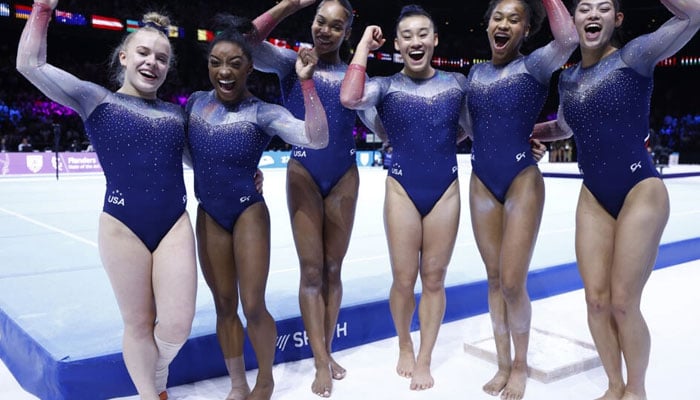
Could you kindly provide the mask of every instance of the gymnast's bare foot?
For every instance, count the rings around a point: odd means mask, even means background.
[[[396,370],[399,376],[409,378],[413,376],[414,369],[416,364],[415,359],[415,355],[412,349],[400,349],[399,355],[399,359],[397,363]]]
[[[244,385],[232,386],[231,390],[227,396],[225,400],[245,400],[250,394],[250,390],[246,382]]]
[[[625,391],[621,399],[622,400],[646,400],[647,398],[645,393],[641,395],[635,394],[628,391]]]
[[[483,391],[490,395],[495,396],[499,395],[499,394],[507,384],[510,374],[510,370],[500,370],[500,368],[493,378],[482,387]]]
[[[320,365],[316,365],[316,375],[311,388],[313,393],[321,397],[330,397],[332,391],[332,387],[331,368],[328,364],[321,363]]]
[[[247,380],[243,356],[225,359],[225,363],[231,379],[231,389],[225,400],[245,400],[250,394],[250,389]]]
[[[424,390],[432,388],[434,385],[434,380],[430,372],[430,368],[429,363],[424,363],[416,363],[413,372],[410,387],[411,390]]]
[[[621,400],[624,393],[624,387],[609,387],[609,389],[605,392],[603,396],[595,400]]]
[[[346,375],[346,369],[341,366],[331,357],[330,361],[330,365],[332,376],[333,379],[338,380],[342,380]]]
[[[255,386],[250,394],[245,400],[270,400],[274,389],[274,382],[271,380],[263,380],[265,381],[258,380]]]
[[[521,400],[524,396],[525,389],[528,375],[527,370],[527,364],[520,362],[513,363],[507,383],[501,394],[501,400]]]

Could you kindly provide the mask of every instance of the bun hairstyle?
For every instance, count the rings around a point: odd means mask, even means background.
[[[164,15],[160,14],[156,12],[149,12],[142,17],[143,29],[154,29],[166,34],[167,30],[170,25],[170,18]]]
[[[397,19],[395,25],[395,32],[398,32],[398,26],[401,21],[406,18],[414,16],[423,16],[429,19],[433,28],[434,32],[437,33],[437,27],[431,15],[424,9],[420,5],[414,4],[403,6]]]
[[[546,16],[546,11],[541,0],[518,0],[523,6],[529,26],[529,31],[526,39],[535,35],[539,31]],[[484,17],[487,26],[495,9],[503,0],[490,0],[487,10]]]
[[[123,85],[124,81],[124,68],[120,62],[119,55],[125,49],[136,33],[143,31],[151,31],[160,33],[164,38],[168,39],[167,28],[171,25],[171,21],[168,16],[155,12],[147,12],[142,18],[141,22],[142,26],[136,30],[129,33],[123,38],[121,42],[113,51],[110,59],[111,81],[119,87]],[[176,59],[171,47],[171,52],[168,63],[170,69],[176,64]]]
[[[241,49],[244,55],[252,62],[252,46],[246,37],[257,37],[257,31],[254,25],[250,19],[229,14],[217,14],[214,18],[214,26],[218,32],[217,34],[209,45],[207,53],[209,55],[216,44],[223,41],[237,44]]]

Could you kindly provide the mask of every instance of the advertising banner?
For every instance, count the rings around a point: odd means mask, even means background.
[[[92,173],[99,173],[103,171],[95,153],[87,152],[68,152],[58,153],[58,160],[55,153],[45,152],[14,153],[9,152],[5,153],[0,153],[0,176],[23,175],[55,174],[57,167],[59,174]]]

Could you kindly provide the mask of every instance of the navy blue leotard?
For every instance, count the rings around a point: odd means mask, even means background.
[[[458,176],[456,153],[456,145],[460,125],[465,130],[466,112],[465,102],[466,78],[461,74],[437,70],[431,78],[420,80],[412,79],[401,73],[386,77],[371,78],[365,85],[362,99],[358,104],[358,108],[366,108],[375,106],[393,148],[392,162],[388,175],[398,181],[410,197],[419,213],[424,217],[428,214],[450,185]]]
[[[697,32],[698,28],[687,20],[674,17],[653,33],[641,36],[591,66],[584,68],[580,64],[563,72],[559,81],[560,105],[558,123],[563,129],[573,131],[577,147],[578,165],[583,174],[583,183],[612,217],[617,217],[630,190],[642,180],[659,175],[644,144],[648,132],[650,103],[653,85],[653,70],[657,63],[675,53]]]
[[[103,87],[87,81],[80,80],[74,76],[49,64],[43,64],[28,73],[33,83],[52,99],[75,110],[82,117],[88,135],[103,169],[106,183],[103,211],[119,220],[137,236],[152,253],[185,210],[187,199],[183,176],[182,160],[185,143],[185,117],[182,108],[174,104],[158,100],[151,100],[118,93],[113,93]]]
[[[232,232],[238,217],[250,206],[265,199],[257,192],[254,181],[254,175],[261,155],[273,136],[278,135],[289,144],[308,144],[305,134],[305,121],[296,119],[288,110],[281,106],[265,102],[255,97],[249,97],[237,104],[223,103],[217,99],[214,91],[194,93],[188,101],[186,111],[189,116],[188,131],[189,147],[195,178],[195,194],[202,208],[220,225],[229,232]]]
[[[185,211],[187,199],[183,176],[182,157],[185,142],[184,113],[180,106],[158,100],[151,100],[115,93],[106,96],[85,121],[85,128],[99,158],[106,180],[106,191],[103,210],[123,223],[137,235],[151,252],[155,250],[162,239]]]
[[[326,197],[350,167],[356,163],[354,129],[357,115],[372,129],[377,129],[368,114],[362,111],[358,112],[345,108],[340,102],[340,87],[348,66],[344,63],[330,64],[319,59],[313,77],[316,89],[327,114],[329,130],[329,143],[326,148],[317,150],[296,146],[292,149],[291,157],[303,165],[317,184],[323,197]],[[294,51],[274,46],[266,41],[255,47],[254,58],[255,68],[263,71],[277,74],[280,80],[284,104],[296,118],[304,119],[304,106],[301,88],[294,67],[297,55]]]
[[[521,56],[504,65],[495,65],[489,62],[474,65],[469,71],[467,91],[467,104],[469,112],[473,142],[472,153],[472,167],[475,174],[499,202],[503,203],[512,182],[521,171],[536,164],[531,154],[529,139],[536,121],[547,97],[549,84],[552,73],[562,66],[573,50],[573,46],[559,46],[554,41],[526,56]]]

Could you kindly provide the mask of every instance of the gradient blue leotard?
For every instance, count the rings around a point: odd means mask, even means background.
[[[436,70],[432,78],[417,81],[401,73],[386,77],[371,78],[365,85],[363,98],[359,106],[363,108],[375,106],[393,148],[392,161],[388,174],[399,182],[407,193],[422,216],[427,215],[458,175],[456,155],[456,144],[460,125],[464,128],[466,110],[465,103],[466,78],[461,74]]]
[[[558,46],[554,41],[527,56],[521,56],[504,65],[495,65],[489,62],[474,65],[468,73],[467,104],[470,117],[473,142],[472,155],[472,167],[475,174],[500,203],[504,203],[507,192],[512,182],[521,171],[536,164],[531,154],[529,139],[536,121],[547,97],[549,84],[552,73],[562,66],[573,50],[572,46]]]
[[[653,33],[639,37],[587,69],[579,65],[562,72],[559,83],[560,103],[558,125],[573,132],[577,147],[578,164],[583,174],[583,183],[612,217],[617,217],[630,190],[639,182],[647,178],[659,176],[644,143],[648,132],[650,103],[653,85],[653,69],[659,61],[673,54],[697,32],[697,28],[689,24],[687,19],[683,20],[674,17]]]
[[[102,166],[106,180],[106,191],[103,210],[120,221],[136,235],[152,253],[185,211],[186,199],[182,162],[185,139],[185,118],[183,110],[179,106],[154,99],[150,100],[112,92],[101,86],[78,78],[45,62],[47,29],[51,14],[50,6],[34,7],[18,50],[18,65],[23,75],[49,98],[76,111],[84,122],[85,128]]]
[[[375,128],[364,112],[358,112],[345,108],[340,102],[340,88],[348,66],[344,63],[330,64],[319,59],[313,77],[316,89],[327,115],[329,130],[329,143],[326,148],[317,150],[296,146],[292,150],[291,157],[301,163],[308,171],[318,186],[323,197],[326,197],[341,178],[356,161],[356,150],[353,132],[357,115],[371,128]],[[304,105],[302,92],[295,69],[297,54],[292,50],[276,47],[269,43],[264,42],[255,47],[254,58],[255,68],[263,71],[277,74],[280,80],[284,104],[296,118],[304,119]]]
[[[195,194],[202,208],[220,225],[229,232],[232,232],[237,219],[250,206],[265,199],[257,192],[254,181],[254,175],[262,153],[274,135],[278,135],[287,142],[297,144],[305,142],[305,128],[304,121],[295,119],[288,110],[281,106],[267,103],[255,97],[249,97],[237,104],[222,103],[217,99],[214,91],[194,93],[188,101],[186,109],[189,116],[188,130],[189,146],[195,178]]]
[[[103,102],[97,106],[85,121],[86,130],[97,154],[106,179],[106,191],[103,210],[123,223],[137,235],[151,252],[155,250],[162,239],[185,211],[187,199],[183,176],[182,158],[185,141],[185,118],[180,106],[158,100],[151,100],[115,93],[107,95]]]

